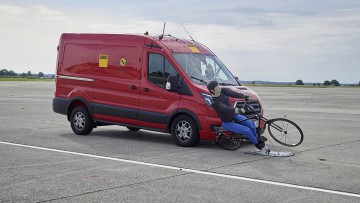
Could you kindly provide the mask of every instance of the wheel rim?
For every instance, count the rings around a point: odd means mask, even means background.
[[[186,121],[182,121],[178,122],[175,129],[175,133],[178,140],[182,142],[185,142],[189,140],[192,134],[192,129],[190,123]]]
[[[240,148],[241,146],[241,138],[239,136],[235,136],[222,133],[217,138],[218,144],[219,144],[221,148],[228,150],[236,150]]]
[[[82,130],[85,126],[86,120],[85,116],[82,112],[79,112],[75,113],[73,121],[74,127],[78,130]]]
[[[303,139],[302,131],[299,129],[297,125],[293,123],[283,119],[277,119],[279,120],[274,120],[271,124],[271,125],[275,125],[280,127],[279,129],[271,128],[270,124],[269,127],[269,132],[272,137],[276,141],[282,145],[292,147],[300,145]]]

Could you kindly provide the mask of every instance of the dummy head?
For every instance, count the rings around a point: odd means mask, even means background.
[[[207,86],[208,89],[211,93],[213,97],[216,97],[220,96],[221,90],[221,89],[217,81],[210,81]]]

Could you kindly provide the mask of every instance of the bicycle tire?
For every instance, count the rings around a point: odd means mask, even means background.
[[[289,147],[294,147],[300,145],[303,141],[304,137],[303,133],[301,129],[297,124],[290,120],[283,118],[276,118],[268,121],[268,131],[271,137],[277,142],[282,145]]]
[[[222,132],[221,134],[220,132],[216,139],[217,144],[223,149],[232,151],[236,150],[240,148],[242,144],[242,140],[240,137],[234,136],[233,135],[233,134],[230,135],[226,133]]]

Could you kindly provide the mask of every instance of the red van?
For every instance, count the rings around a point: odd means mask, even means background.
[[[54,112],[66,115],[75,134],[86,135],[90,133],[94,127],[105,125],[118,125],[125,126],[132,131],[144,129],[170,133],[178,146],[195,146],[200,139],[207,140],[215,139],[214,127],[221,126],[221,121],[211,106],[209,92],[206,87],[208,81],[217,80],[221,85],[236,91],[252,95],[253,106],[258,112],[262,110],[257,94],[253,91],[239,83],[226,67],[211,50],[198,42],[167,36],[153,37],[146,34],[142,35],[114,34],[62,34],[58,48],[56,76],[56,87],[53,100],[53,108]],[[234,104],[240,106],[243,101],[231,99]]]

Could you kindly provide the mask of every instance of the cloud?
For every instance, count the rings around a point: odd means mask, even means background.
[[[28,9],[30,9],[36,13],[40,14],[41,16],[48,17],[53,17],[57,18],[58,17],[63,18],[65,14],[65,13],[61,11],[55,10],[50,9],[45,6],[41,5],[36,5],[38,6],[33,6],[30,8]]]
[[[183,23],[194,39],[203,43],[213,50],[231,70],[242,79],[283,80],[297,80],[300,74],[304,76],[303,81],[312,80],[317,80],[313,74],[304,75],[303,70],[319,73],[317,77],[323,72],[349,80],[354,81],[358,80],[350,71],[356,71],[353,67],[359,67],[360,37],[360,15],[357,1],[350,1],[343,3],[336,1],[327,1],[326,7],[322,3],[305,1],[285,2],[281,0],[269,1],[253,1],[249,2],[237,1],[182,1],[136,2],[113,1],[110,5],[99,5],[98,1],[90,1],[85,2],[78,1],[64,4],[53,2],[41,5],[35,5],[30,2],[26,5],[0,4],[0,25],[2,29],[0,36],[2,61],[0,61],[0,68],[12,68],[18,72],[39,71],[49,73],[54,72],[56,59],[56,49],[61,33],[68,32],[95,33],[137,33],[141,34],[148,30],[152,34],[161,34],[163,26],[163,21],[167,21],[165,33],[184,38],[190,38],[179,23]],[[330,66],[335,70],[328,70]]]
[[[18,15],[24,13],[26,10],[26,8],[18,7],[19,6],[7,5],[1,5],[0,3],[0,8],[1,14],[9,14]]]

